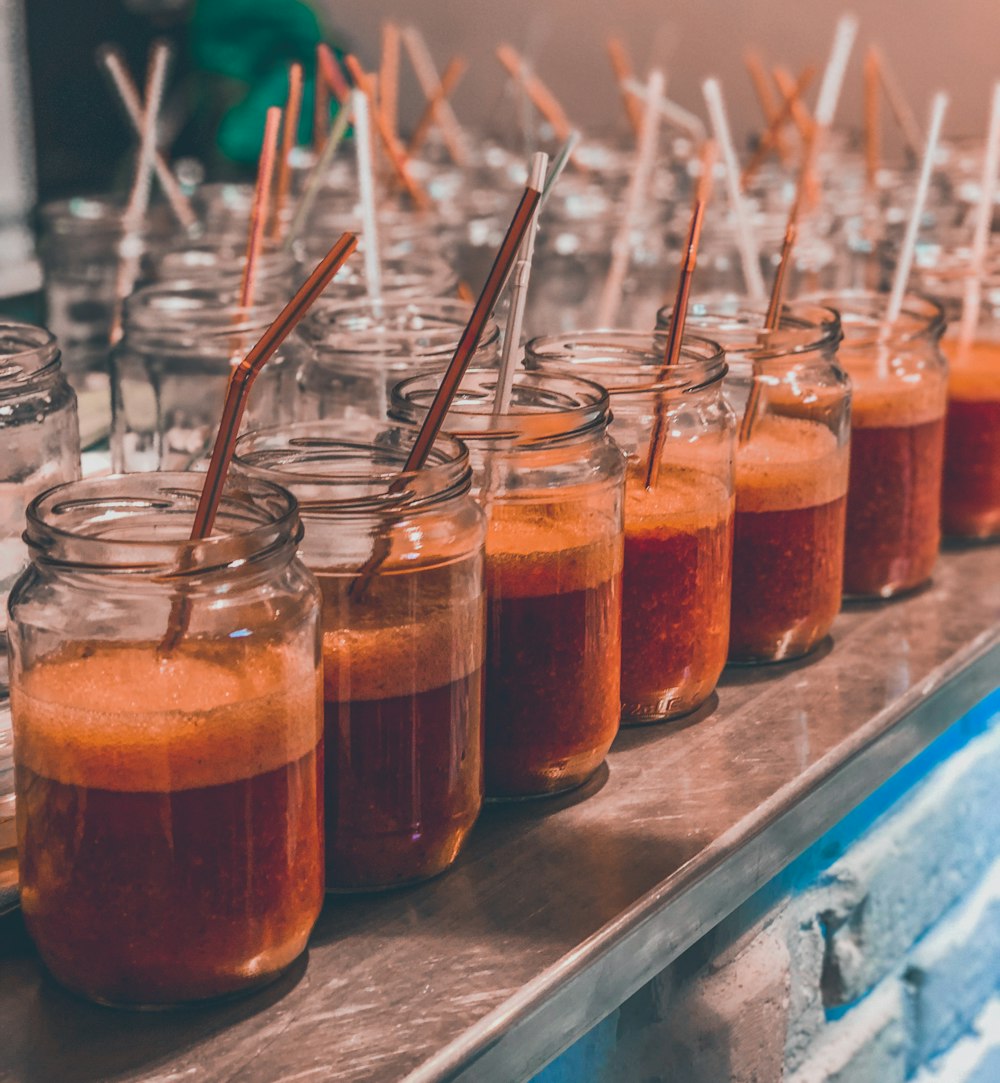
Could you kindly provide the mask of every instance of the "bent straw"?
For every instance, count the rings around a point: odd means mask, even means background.
[[[744,63],[758,99],[765,122],[765,130],[770,129],[779,114],[779,107],[774,100],[768,76],[760,56],[753,50],[747,50],[744,55]],[[787,163],[791,152],[787,140],[780,126],[774,134],[774,146],[782,162]]]
[[[522,58],[513,48],[504,43],[496,48],[495,55],[511,77],[522,86],[529,99],[536,109],[551,126],[557,139],[563,141],[567,139],[573,128],[563,107],[549,89],[533,72],[529,71]]]
[[[426,102],[425,108],[415,128],[407,149],[408,156],[412,158],[416,155],[434,125],[438,125],[444,134],[444,128],[441,122],[442,106],[461,80],[467,68],[467,63],[461,55],[456,55],[449,62],[441,79],[430,98]]]
[[[810,65],[803,69],[795,85],[794,92],[791,96],[783,96],[783,102],[774,121],[761,136],[755,151],[741,176],[741,187],[746,190],[753,176],[763,163],[776,144],[777,135],[792,118],[796,104],[815,76],[816,72],[814,67]]]
[[[645,90],[643,122],[637,152],[637,159],[629,184],[621,223],[613,241],[611,263],[598,305],[596,324],[600,327],[611,327],[619,308],[632,247],[632,235],[637,226],[642,213],[651,174],[655,163],[660,113],[657,104],[663,93],[664,75],[659,69],[652,69]]]
[[[981,285],[984,272],[992,221],[997,182],[997,171],[1000,164],[1000,82],[994,83],[981,181],[981,191],[977,208],[969,278],[966,279],[958,341],[958,360],[964,360],[972,343],[979,316],[981,301]]]
[[[642,117],[642,110],[640,102],[634,94],[625,88],[625,82],[634,76],[624,43],[619,37],[609,37],[606,43],[606,48],[628,121],[634,136],[638,139],[641,133]]]
[[[379,107],[387,128],[394,138],[398,137],[398,105],[400,46],[400,35],[398,25],[389,19],[382,23],[382,49],[379,73]]]
[[[823,131],[829,130],[833,123],[843,84],[847,66],[858,29],[858,19],[851,14],[843,14],[837,23],[826,68],[822,78],[815,109],[815,121]]]
[[[282,239],[283,225],[281,216],[287,199],[291,180],[291,152],[296,144],[303,89],[303,70],[301,64],[293,63],[289,70],[289,87],[284,114],[284,121],[278,171],[277,188],[271,230],[272,239],[278,241]]]
[[[362,219],[362,234],[365,243],[363,253],[367,295],[377,315],[381,315],[382,283],[376,204],[375,175],[368,100],[361,90],[355,89],[350,93],[355,123],[355,141]]]
[[[890,108],[902,132],[905,141],[915,157],[919,156],[923,142],[923,135],[919,124],[891,68],[885,55],[878,46],[871,46],[877,62],[880,79]]]
[[[357,235],[346,231],[334,245],[244,358],[235,368],[230,377],[223,412],[189,540],[196,541],[208,537],[211,533],[234,450],[236,436],[245,410],[248,394],[258,374],[323,291],[357,246]]]
[[[873,48],[869,48],[865,54],[863,79],[864,97],[864,122],[866,179],[868,187],[872,190],[876,189],[880,157],[879,102],[879,77],[877,57]]]
[[[269,211],[270,197],[282,111],[277,107],[270,107],[267,112],[250,218],[247,245],[239,295],[239,304],[242,309],[250,307],[253,302],[257,258],[262,246]]]
[[[667,378],[670,368],[677,364],[681,351],[693,276],[697,263],[697,256],[705,210],[710,196],[717,149],[713,140],[704,145],[701,155],[701,173],[693,206],[684,259],[681,268],[665,347],[663,363],[654,382],[659,385]],[[662,393],[656,396],[656,413],[648,450],[645,489],[650,490],[656,487],[660,466],[660,457],[666,433],[666,406]]]
[[[405,490],[409,477],[424,465],[464,375],[478,346],[487,323],[510,273],[516,256],[537,209],[542,194],[529,186],[525,189],[467,325],[462,335],[401,472],[388,487],[388,494],[396,494]],[[391,544],[384,525],[375,534],[372,553],[349,587],[347,594],[357,602],[391,551]]]
[[[317,47],[317,54],[318,76],[322,76],[323,83],[341,105],[347,100],[350,90],[332,49],[325,43],[320,43]]]
[[[657,103],[657,108],[663,118],[677,127],[687,132],[696,139],[704,141],[706,135],[705,126],[699,117],[667,98],[662,93]],[[634,95],[641,101],[645,96],[645,85],[633,79],[628,79],[624,84],[625,89]]]
[[[372,78],[362,67],[355,56],[349,54],[345,59],[345,63],[356,85],[365,94],[368,103],[369,117],[374,123],[390,163],[417,209],[426,210],[430,205],[429,197],[410,172],[408,158],[396,139],[388,129],[376,102]]]
[[[323,146],[323,151],[311,170],[285,238],[284,247],[290,251],[299,236],[323,187],[327,174],[337,150],[344,138],[352,116],[349,96],[341,106]]]
[[[517,354],[520,348],[520,341],[540,212],[544,202],[540,199],[518,252],[517,259],[512,272],[513,284],[493,407],[493,417],[497,418],[507,412],[509,406]],[[548,164],[548,155],[539,151],[532,157],[529,174],[528,187],[543,193],[546,186],[546,172]]]
[[[704,81],[702,88],[715,138],[721,148],[731,206],[736,222],[736,237],[749,296],[754,303],[762,303],[766,295],[760,264],[759,250],[754,235],[749,213],[741,193],[739,166],[724,106],[720,84],[717,79],[711,78]]]
[[[439,83],[437,73],[427,45],[419,30],[411,25],[402,30],[403,43],[409,55],[413,69],[425,98],[431,100]],[[437,121],[441,129],[442,137],[449,154],[456,165],[463,165],[469,158],[464,132],[449,102],[444,99],[437,110]]]
[[[927,197],[944,116],[949,100],[948,93],[938,92],[933,96],[927,139],[924,149],[918,184],[895,274],[888,304],[885,313],[883,331],[888,330],[900,316],[907,285],[915,253],[916,243]]]
[[[135,133],[141,137],[142,131],[144,107],[136,87],[117,48],[107,44],[98,50],[99,61],[106,69]],[[157,148],[154,153],[154,167],[158,181],[179,224],[191,233],[198,225],[196,216],[190,204],[163,153]]]

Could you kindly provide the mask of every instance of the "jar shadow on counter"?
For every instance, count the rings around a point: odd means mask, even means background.
[[[612,747],[612,753],[628,751],[648,745],[661,738],[666,738],[686,730],[701,723],[714,714],[718,707],[719,701],[717,693],[713,692],[707,700],[699,707],[685,715],[665,721],[659,720],[645,724],[628,726],[621,729]]]

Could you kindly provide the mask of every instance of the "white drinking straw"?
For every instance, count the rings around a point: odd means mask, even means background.
[[[377,220],[374,165],[372,150],[372,135],[367,96],[362,90],[354,89],[351,93],[351,104],[354,120],[356,153],[362,216],[362,231],[364,242],[363,256],[368,299],[379,316],[381,311],[382,293],[382,283]]]
[[[835,31],[827,64],[821,83],[815,111],[815,121],[822,129],[827,130],[832,126],[843,84],[847,66],[858,29],[858,19],[850,14],[844,14],[839,18]]]
[[[736,236],[749,297],[754,304],[764,304],[768,298],[760,266],[759,249],[754,236],[749,212],[742,194],[740,169],[727,118],[719,81],[713,77],[703,82],[702,89],[715,138],[722,152],[729,198],[736,224]]]
[[[962,315],[959,332],[959,358],[967,352],[975,333],[981,302],[981,287],[991,230],[997,183],[997,173],[1000,166],[1000,81],[993,85],[993,90],[981,181],[981,189],[974,230],[970,271],[965,284]]]
[[[619,307],[632,246],[632,235],[640,220],[656,155],[660,113],[657,104],[663,93],[664,75],[659,69],[652,69],[643,92],[644,109],[636,162],[627,192],[623,217],[612,246],[611,264],[597,310],[597,326],[612,327]]]
[[[659,100],[657,107],[664,119],[688,133],[698,140],[703,141],[706,135],[705,125],[699,117],[663,95]],[[627,78],[621,84],[622,88],[633,96],[643,97],[646,92],[644,85],[634,78]]]
[[[915,253],[916,242],[927,197],[944,116],[949,100],[947,92],[937,92],[932,100],[928,133],[924,149],[917,189],[906,230],[885,315],[885,327],[889,328],[899,318]]]
[[[520,348],[520,341],[541,204],[540,200],[520,247],[512,275],[513,284],[494,401],[492,416],[496,419],[506,413],[509,407],[515,368]],[[548,155],[542,151],[532,155],[529,176],[529,186],[538,191],[543,191],[548,163]]]

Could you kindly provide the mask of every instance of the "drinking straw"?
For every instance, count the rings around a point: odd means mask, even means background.
[[[774,120],[761,136],[756,149],[741,176],[741,187],[746,190],[753,176],[766,159],[771,149],[775,148],[778,134],[793,116],[796,104],[815,76],[816,72],[814,67],[810,65],[803,69],[791,95],[782,95],[783,101]]]
[[[744,202],[741,190],[739,166],[727,118],[720,85],[717,79],[711,78],[703,81],[702,88],[714,134],[722,153],[730,201],[736,222],[736,237],[749,296],[754,303],[763,303],[765,291],[760,265],[758,248],[753,232],[749,212]]]
[[[430,206],[430,199],[410,173],[408,158],[397,140],[387,127],[381,112],[377,107],[372,78],[362,67],[356,57],[349,55],[345,59],[345,63],[356,85],[366,95],[368,106],[369,118],[373,121],[392,167],[417,209],[424,210]]]
[[[958,340],[958,359],[964,359],[974,338],[981,302],[981,287],[991,230],[997,182],[997,172],[1000,165],[1000,82],[996,82],[993,89],[981,180],[981,190],[976,212],[970,272],[966,279]]]
[[[313,130],[313,151],[317,159],[321,156],[327,139],[330,120],[330,92],[326,79],[322,76],[320,54],[322,46],[317,44],[316,51],[314,87]]]
[[[696,139],[704,141],[706,134],[705,127],[700,118],[668,98],[662,93],[657,103],[657,107],[662,117],[677,127],[687,132]],[[645,94],[645,86],[634,79],[625,80],[624,88],[641,100]]]
[[[543,202],[540,198],[537,208],[518,251],[517,259],[512,270],[513,285],[493,406],[493,417],[498,418],[508,411],[517,357],[520,349],[521,334],[529,284],[540,210]],[[538,151],[531,159],[528,184],[529,188],[542,192],[545,186],[548,155]]]
[[[382,22],[382,48],[379,72],[379,106],[388,130],[396,137],[398,130],[398,105],[400,46],[400,35],[398,25],[389,19]]]
[[[535,214],[541,195],[538,190],[529,186],[525,189],[478,299],[401,472],[388,487],[388,494],[396,494],[405,490],[410,475],[425,464],[463,377],[479,344],[487,323],[510,273],[521,245]],[[375,533],[371,555],[350,585],[348,593],[356,603],[392,549],[385,524]]]
[[[606,47],[628,121],[634,135],[638,139],[641,131],[642,117],[642,109],[638,98],[625,88],[625,82],[634,77],[624,42],[618,37],[608,37]]]
[[[106,44],[99,49],[98,57],[111,79],[114,87],[136,134],[141,138],[144,108],[137,89],[117,48]],[[197,218],[162,152],[154,148],[154,167],[157,179],[179,224],[191,233],[197,226]]]
[[[437,73],[427,45],[420,31],[415,26],[408,26],[402,30],[402,38],[418,81],[425,98],[432,99],[439,84]],[[468,160],[468,152],[463,129],[446,97],[440,104],[437,110],[437,119],[446,148],[455,164],[461,166]]]
[[[277,187],[271,231],[272,240],[280,241],[283,233],[282,214],[288,195],[291,179],[291,153],[297,142],[297,133],[302,100],[303,84],[303,68],[298,62],[290,64],[289,75],[289,88],[283,117],[284,121],[280,154],[278,165]]]
[[[837,23],[827,64],[821,82],[815,110],[815,122],[825,131],[832,126],[841,92],[848,62],[858,29],[858,20],[853,14],[845,13],[840,18]]]
[[[262,245],[265,228],[267,221],[279,130],[281,122],[281,110],[277,107],[270,107],[267,112],[251,211],[245,260],[242,273],[239,297],[239,307],[244,310],[252,305],[254,295],[256,264]]]
[[[613,324],[619,307],[631,252],[633,231],[637,228],[643,211],[649,182],[655,162],[660,114],[657,104],[663,93],[664,77],[662,70],[652,69],[645,88],[643,120],[637,151],[637,158],[629,183],[622,219],[612,245],[611,263],[598,305],[597,322],[598,327],[608,327]]]
[[[781,66],[776,66],[773,70],[773,77],[784,100],[790,101],[791,117],[801,138],[804,142],[811,140],[817,123],[810,115],[796,89],[796,82],[788,70]]]
[[[765,130],[771,128],[779,113],[779,107],[774,100],[767,72],[759,55],[755,50],[747,50],[744,54],[744,62],[753,86],[765,120]],[[790,154],[790,149],[783,131],[779,126],[774,135],[774,146],[782,162],[787,164]]]
[[[506,44],[502,44],[495,49],[495,56],[515,81],[520,84],[534,107],[552,127],[555,137],[561,141],[566,140],[572,130],[572,126],[563,107],[549,89],[534,73],[529,70],[523,59],[513,48]]]
[[[327,174],[337,150],[345,136],[352,117],[352,112],[349,95],[341,106],[323,146],[323,150],[309,174],[285,238],[285,248],[290,250],[300,234],[323,187]]]
[[[694,200],[683,262],[681,268],[664,353],[663,363],[654,382],[659,385],[668,377],[670,368],[677,364],[680,356],[693,276],[695,270],[704,214],[710,196],[717,151],[715,141],[708,141],[701,150],[701,173]],[[666,433],[666,404],[661,392],[656,398],[656,414],[648,448],[645,488],[650,491],[657,484],[663,443]]]
[[[415,128],[407,149],[408,156],[412,158],[416,155],[433,126],[438,125],[445,132],[441,120],[442,106],[457,86],[467,69],[467,63],[463,57],[456,55],[449,62],[440,81],[426,103],[425,108]]]
[[[317,47],[317,79],[322,78],[323,83],[341,105],[348,99],[350,89],[344,77],[339,64],[330,46],[325,43],[320,43]]]
[[[581,138],[581,133],[575,129],[570,133],[553,160],[552,167],[549,171],[542,193],[540,207],[544,208],[556,183],[571,159],[573,152]]]
[[[893,72],[885,55],[878,46],[871,46],[877,62],[882,87],[891,110],[902,132],[904,139],[914,156],[919,156],[923,140],[921,128]]]
[[[368,298],[377,315],[381,315],[382,289],[381,266],[379,248],[374,165],[372,151],[372,137],[367,98],[361,90],[356,89],[351,92],[351,100],[354,116],[355,138],[364,242],[363,255]]]
[[[873,48],[869,48],[865,54],[863,83],[864,89],[864,123],[865,145],[866,179],[869,189],[874,190],[876,186],[880,157],[879,102],[879,77],[877,56]]]
[[[245,410],[248,394],[258,374],[323,291],[357,246],[357,235],[345,231],[244,358],[234,369],[230,377],[222,416],[195,516],[190,539],[196,541],[208,537],[211,533],[234,450],[236,436]]]
[[[893,281],[892,288],[884,319],[884,328],[888,329],[899,318],[914,257],[917,238],[927,197],[944,116],[949,100],[947,92],[937,92],[932,99],[928,132],[922,160],[918,183]]]

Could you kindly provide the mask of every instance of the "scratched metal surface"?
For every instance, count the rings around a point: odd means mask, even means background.
[[[1000,546],[951,551],[944,556],[932,588],[892,604],[850,607],[838,618],[832,641],[805,663],[727,672],[715,702],[690,721],[623,732],[598,778],[581,793],[553,802],[488,808],[458,866],[437,881],[386,897],[331,900],[322,915],[306,961],[275,986],[241,1002],[181,1013],[122,1014],[77,1002],[46,980],[15,913],[0,918],[0,1080],[45,1081],[255,1081],[510,1080],[525,1078],[611,1010],[768,879],[952,722],[997,686],[1000,669]]]

